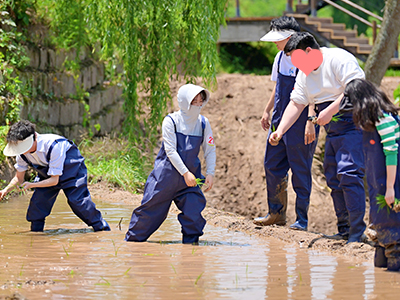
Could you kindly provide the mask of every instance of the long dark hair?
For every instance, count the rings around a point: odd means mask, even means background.
[[[353,120],[356,125],[367,131],[372,131],[376,129],[375,125],[383,115],[383,112],[390,113],[394,116],[397,116],[400,109],[393,104],[384,92],[377,87],[372,83],[363,79],[355,79],[350,82],[347,85],[344,92],[345,96],[349,97],[350,101],[353,106]]]

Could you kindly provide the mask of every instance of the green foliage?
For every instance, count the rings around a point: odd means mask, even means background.
[[[63,47],[75,47],[79,49],[87,43],[94,44],[99,41],[102,58],[112,64],[121,63],[124,68],[125,101],[124,106],[127,113],[126,130],[130,137],[135,139],[141,132],[139,123],[141,116],[147,133],[155,133],[157,128],[161,123],[166,111],[166,105],[171,99],[169,83],[172,76],[183,74],[185,81],[191,81],[200,76],[207,87],[215,83],[217,55],[216,44],[218,37],[220,24],[224,22],[224,14],[225,0],[157,0],[141,1],[121,0],[117,1],[101,0],[38,0],[38,11],[48,16],[52,28],[56,37],[54,41]],[[149,95],[140,104],[137,93],[139,88]],[[181,71],[176,67],[181,65]],[[145,108],[148,114],[144,114]]]
[[[20,1],[15,1],[7,0],[0,3],[0,120],[0,146],[5,147],[5,137],[8,131],[8,125],[15,122],[19,117],[20,106],[23,100],[23,96],[26,92],[24,84],[19,78],[19,70],[24,68],[29,61],[25,54],[24,48],[20,45],[23,39],[23,35],[17,31],[17,25],[10,16],[9,9],[16,17],[16,19],[24,23],[26,22],[24,14],[20,10],[18,5]],[[0,159],[5,160],[1,151]],[[29,6],[29,0],[25,4]]]
[[[220,47],[220,61],[219,70],[220,72],[233,73],[249,74],[266,75],[271,74],[272,66],[274,58],[278,51],[274,43],[258,42],[254,42],[250,43],[238,43],[222,44]]]
[[[79,147],[82,153],[85,158],[85,162],[88,169],[90,183],[95,183],[104,180],[119,187],[123,188],[132,192],[136,192],[143,189],[143,184],[146,180],[148,172],[151,166],[139,147],[128,141],[120,139],[114,139],[104,138],[96,140],[84,140]]]
[[[253,17],[274,16],[281,16],[286,8],[287,1],[262,0],[239,0],[240,6],[239,8],[241,17]],[[227,8],[226,17],[236,17],[236,0],[227,0]]]
[[[394,91],[393,93],[394,101],[395,104],[400,105],[400,84]]]

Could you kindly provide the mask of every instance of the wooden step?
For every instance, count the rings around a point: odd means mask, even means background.
[[[333,23],[333,18],[327,18],[311,17],[309,15],[308,20],[312,22],[327,23]]]
[[[331,29],[335,31],[346,31],[345,24],[330,23],[320,23],[320,28],[329,29]]]
[[[362,44],[369,45],[369,40],[366,38],[359,38],[361,37],[353,38],[348,38],[350,37],[346,38],[346,41],[349,43],[357,43],[361,45]]]

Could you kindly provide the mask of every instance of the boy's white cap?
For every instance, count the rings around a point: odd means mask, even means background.
[[[8,143],[4,149],[3,152],[5,156],[16,156],[22,154],[26,152],[32,147],[34,140],[34,134],[32,134],[25,139],[17,142],[18,143]]]
[[[295,33],[295,31],[293,30],[283,30],[277,31],[279,30],[272,30],[270,31],[262,37],[259,39],[262,41],[276,42],[281,41],[289,37]]]

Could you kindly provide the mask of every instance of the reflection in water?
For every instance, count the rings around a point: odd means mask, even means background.
[[[147,243],[128,243],[123,240],[133,208],[102,203],[97,205],[112,228],[112,232],[94,232],[79,220],[69,209],[64,198],[59,198],[46,224],[44,233],[33,233],[29,231],[29,223],[24,220],[28,199],[22,198],[0,203],[0,295],[10,295],[16,291],[31,299],[174,299],[382,299],[397,299],[400,291],[400,274],[386,272],[367,263],[357,266],[338,258],[314,251],[309,251],[271,239],[266,241],[240,233],[207,225],[199,246],[181,244],[181,228],[173,213]],[[122,231],[118,229],[122,217]]]

